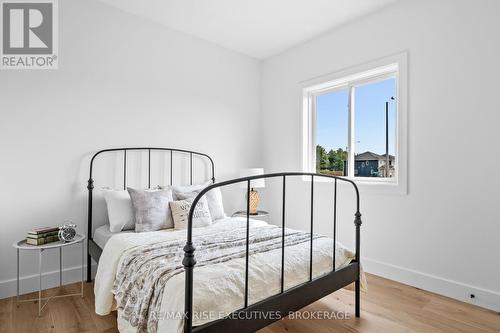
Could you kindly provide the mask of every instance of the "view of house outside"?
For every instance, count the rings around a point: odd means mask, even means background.
[[[355,86],[351,89],[354,96],[354,163],[354,177],[395,177],[395,169],[396,103],[391,97],[396,96],[396,78],[390,78]],[[348,170],[349,115],[348,104],[349,92],[348,88],[344,88],[316,96],[316,171],[320,173],[342,176],[347,176]],[[388,121],[386,126],[386,112],[388,116]]]

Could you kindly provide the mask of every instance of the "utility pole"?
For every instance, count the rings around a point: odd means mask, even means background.
[[[385,115],[386,119],[385,124],[385,128],[386,154],[386,158],[385,173],[385,177],[389,177],[389,136],[388,132],[389,120],[389,101],[386,101],[385,106]],[[390,99],[390,100],[394,100],[394,99],[393,95]]]

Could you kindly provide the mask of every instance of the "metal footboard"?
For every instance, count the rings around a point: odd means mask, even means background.
[[[341,177],[312,173],[290,172],[284,172],[245,177],[212,184],[201,191],[193,201],[188,217],[187,240],[184,249],[184,256],[183,263],[185,270],[185,301],[184,332],[232,332],[236,330],[240,333],[247,332],[252,332],[269,324],[278,319],[238,319],[239,315],[217,320],[198,327],[193,327],[193,269],[196,264],[195,251],[192,240],[193,217],[195,208],[199,200],[212,189],[242,182],[247,182],[247,197],[245,275],[244,308],[235,312],[238,313],[257,311],[295,311],[353,282],[355,283],[355,316],[360,317],[360,232],[361,220],[359,191],[354,181]],[[281,282],[280,293],[255,304],[248,305],[249,246],[250,198],[251,181],[262,178],[282,178],[282,217]],[[286,290],[284,288],[285,231],[286,183],[287,177],[294,177],[299,176],[310,178],[310,191],[311,195],[310,208],[310,232],[311,236],[309,258],[309,281],[296,287]],[[334,227],[333,238],[334,243],[333,252],[333,271],[313,280],[313,241],[314,219],[314,188],[315,178],[328,178],[333,179],[334,193],[333,211],[333,223]],[[356,210],[354,215],[355,235],[355,261],[340,270],[335,270],[335,254],[337,214],[337,186],[339,181],[350,183],[354,188],[356,196]]]

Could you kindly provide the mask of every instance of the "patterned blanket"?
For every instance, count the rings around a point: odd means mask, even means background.
[[[182,261],[184,254],[182,249],[185,244],[185,239],[173,241],[162,242],[136,247],[125,253],[119,266],[112,291],[115,297],[121,318],[126,321],[139,332],[156,332],[161,305],[161,301],[165,284],[170,278],[184,271]],[[193,238],[193,242],[196,249],[195,254],[196,261],[195,272],[197,267],[224,262],[246,256],[246,227],[236,227],[218,234],[202,235]],[[275,226],[250,228],[249,243],[249,255],[281,248],[282,228]],[[309,241],[312,236],[308,233],[285,228],[285,246],[290,246]],[[322,238],[318,235],[313,234],[313,239]]]

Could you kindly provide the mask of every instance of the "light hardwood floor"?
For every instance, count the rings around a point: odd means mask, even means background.
[[[361,319],[353,318],[353,292],[349,290],[339,290],[300,311],[337,311],[349,313],[351,318],[344,320],[292,319],[283,319],[263,329],[258,333],[270,333],[285,332],[289,333],[308,332],[366,332],[370,333],[415,332],[500,332],[500,314],[378,277],[368,274],[369,291],[362,295]],[[0,332],[118,332],[116,328],[116,313],[102,317],[94,314],[93,295],[93,284],[85,284],[85,298],[77,297],[54,299],[44,310],[41,317],[37,317],[37,303],[21,303],[17,307],[15,298],[11,298],[0,300]],[[77,290],[79,284],[65,286],[66,291]],[[57,292],[57,290],[49,290],[48,294]]]

